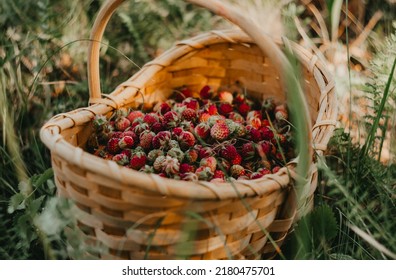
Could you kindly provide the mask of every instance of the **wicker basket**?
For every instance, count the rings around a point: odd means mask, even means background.
[[[101,95],[99,75],[99,48],[104,29],[113,12],[124,0],[111,0],[104,5],[97,18],[91,35],[92,41],[89,54],[88,73],[91,106],[55,116],[41,129],[41,139],[51,151],[52,163],[59,195],[69,198],[76,203],[75,212],[80,225],[91,242],[97,242],[108,248],[108,252],[98,256],[105,259],[169,259],[178,258],[201,259],[249,259],[266,258],[276,254],[297,216],[302,215],[312,207],[312,198],[317,185],[317,174],[310,150],[311,143],[318,154],[323,152],[334,128],[336,117],[336,100],[333,81],[322,63],[313,55],[296,44],[289,42],[290,47],[303,66],[303,86],[305,98],[301,111],[306,118],[307,139],[312,140],[298,157],[306,159],[308,171],[301,190],[302,203],[297,204],[295,188],[296,161],[290,163],[278,172],[255,180],[236,181],[232,183],[189,182],[162,178],[157,175],[138,172],[118,165],[114,162],[99,158],[84,151],[85,144],[92,131],[89,123],[96,114],[109,115],[116,109],[141,106],[144,98],[144,105],[148,107],[169,97],[173,88],[185,85],[197,91],[207,83],[215,88],[241,81],[250,93],[259,99],[270,96],[280,101],[287,100],[284,88],[286,61],[280,49],[285,47],[281,42],[274,43],[247,19],[243,18],[236,10],[216,1],[189,0],[228,19],[243,29],[246,34],[238,30],[212,31],[178,43],[159,57],[145,65],[138,73],[120,85],[110,95]]]

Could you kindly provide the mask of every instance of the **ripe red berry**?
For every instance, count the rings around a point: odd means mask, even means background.
[[[156,149],[162,148],[166,147],[171,139],[171,133],[168,131],[162,131],[157,134],[157,135],[153,137],[152,142],[153,147]]]
[[[265,140],[271,141],[274,137],[274,134],[270,127],[264,126],[260,128],[261,136],[262,134],[262,139]]]
[[[200,91],[200,97],[203,99],[208,99],[210,98],[212,94],[211,89],[211,87],[207,85],[205,85]]]
[[[216,178],[220,179],[225,180],[225,175],[223,171],[221,170],[215,170],[214,173],[213,177],[214,179]]]
[[[209,137],[211,128],[210,127],[206,122],[201,122],[196,126],[194,130],[197,136],[198,137],[204,140],[208,138]]]
[[[265,175],[259,172],[255,172],[251,174],[250,179],[254,180],[252,179],[258,179],[263,177]]]
[[[188,121],[193,121],[197,118],[197,114],[196,111],[190,108],[185,109],[182,113],[182,119]]]
[[[147,130],[145,131],[143,131],[140,135],[140,139],[139,146],[141,146],[145,151],[150,150],[152,145],[152,141],[155,136],[155,133],[151,131]]]
[[[129,163],[129,159],[125,154],[119,153],[121,154],[118,154],[112,157],[112,160],[116,162],[118,164],[124,166],[128,164]]]
[[[239,165],[241,164],[243,159],[242,158],[240,154],[237,154],[234,159],[231,160],[231,163],[235,165]]]
[[[151,130],[155,133],[159,133],[159,132],[164,130],[165,129],[163,125],[161,124],[163,123],[158,122],[156,123],[154,123],[151,128]]]
[[[168,128],[172,128],[177,126],[180,120],[178,114],[174,111],[168,111],[170,112],[165,113],[163,117],[164,117],[164,123]]]
[[[159,122],[159,118],[157,114],[153,113],[149,113],[144,116],[143,121],[149,125],[150,127],[155,123]]]
[[[256,151],[255,144],[252,142],[247,142],[242,145],[241,154],[242,158],[246,160],[250,160],[255,157]]]
[[[126,136],[122,137],[119,141],[118,144],[120,148],[121,149],[132,148],[135,142],[133,138],[130,136]]]
[[[143,119],[144,117],[144,113],[140,111],[131,111],[128,115],[127,117],[130,122],[132,123],[138,118],[139,118]]]
[[[114,154],[118,153],[120,150],[120,148],[118,144],[120,140],[119,138],[112,138],[108,141],[107,145],[107,149],[109,153]]]
[[[237,155],[238,154],[237,150],[234,145],[229,145],[220,150],[220,156],[224,158],[229,161],[233,160]]]
[[[242,116],[246,116],[250,110],[252,108],[246,103],[241,103],[238,107],[238,111]]]
[[[194,166],[187,163],[182,163],[180,166],[179,172],[182,174],[192,172],[190,173],[194,173],[196,169]]]
[[[188,98],[184,100],[183,100],[182,104],[188,108],[194,110],[196,112],[199,108],[199,104],[198,100],[195,99],[190,97],[191,98]]]
[[[147,159],[146,154],[143,152],[137,152],[131,156],[131,159],[129,165],[132,169],[138,170],[145,166]]]
[[[131,124],[131,123],[127,118],[122,116],[123,117],[119,117],[115,122],[115,126],[117,130],[122,131],[126,130]]]
[[[221,115],[226,116],[233,111],[233,108],[231,104],[227,103],[221,103],[218,107],[218,111]]]
[[[194,146],[195,144],[195,139],[194,135],[190,132],[186,131],[182,131],[178,137],[178,141],[182,150],[186,150]]]

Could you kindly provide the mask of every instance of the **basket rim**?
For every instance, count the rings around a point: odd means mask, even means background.
[[[179,42],[155,59],[147,63],[135,74],[125,82],[118,85],[112,93],[105,95],[106,99],[90,100],[96,104],[57,115],[50,119],[42,128],[40,132],[41,139],[53,154],[80,168],[102,175],[103,170],[109,170],[108,177],[123,184],[136,186],[140,188],[172,196],[199,199],[225,199],[259,195],[290,186],[290,179],[295,179],[297,175],[294,170],[297,159],[280,169],[276,174],[270,174],[256,180],[240,180],[232,182],[221,183],[201,181],[184,181],[161,177],[156,174],[148,174],[117,165],[115,162],[103,159],[87,152],[82,149],[67,142],[61,134],[63,130],[70,129],[78,125],[85,125],[96,115],[100,114],[104,115],[114,110],[129,104],[139,95],[139,85],[132,83],[137,81],[144,85],[152,75],[164,68],[164,57],[172,56],[172,61],[176,60],[193,51],[199,50],[213,44],[226,42],[237,44],[255,44],[253,40],[240,30],[232,29],[228,30],[213,30]],[[333,110],[331,115],[325,118],[319,114],[312,130],[314,150],[320,153],[324,151],[334,129],[337,115],[336,98],[333,80],[326,68],[324,62],[298,44],[285,40],[275,40],[278,46],[289,44],[301,63],[315,76],[315,80],[321,79],[322,85],[318,84],[321,91],[319,109],[329,104]],[[327,126],[325,133],[321,133],[323,126]],[[163,187],[166,182],[172,182],[168,187]],[[153,180],[158,187],[151,187]],[[333,98],[327,98],[331,93]]]

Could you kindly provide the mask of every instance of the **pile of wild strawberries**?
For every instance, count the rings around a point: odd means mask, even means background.
[[[114,161],[123,166],[146,173],[156,173],[163,177],[193,181],[199,180],[223,182],[229,179],[257,179],[269,173],[275,173],[288,161],[294,156],[293,146],[291,134],[291,126],[288,120],[288,112],[284,104],[277,104],[270,98],[264,100],[261,104],[250,99],[240,91],[231,92],[224,90],[215,94],[209,86],[204,86],[199,93],[200,98],[196,99],[188,88],[184,87],[175,91],[171,99],[155,105],[151,112],[143,112],[139,110],[118,110],[108,119],[103,116],[96,116],[92,122],[94,133],[89,137],[87,145],[88,151],[100,157]]]

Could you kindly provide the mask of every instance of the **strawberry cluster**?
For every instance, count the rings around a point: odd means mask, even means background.
[[[231,92],[224,90],[215,94],[209,86],[205,86],[195,95],[201,97],[196,99],[188,88],[177,89],[171,99],[155,105],[151,112],[118,110],[108,119],[103,116],[96,116],[92,122],[94,132],[88,139],[87,147],[90,152],[103,158],[115,161],[120,165],[143,172],[158,174],[163,177],[186,180],[225,181],[229,178],[240,179],[257,179],[269,173],[275,173],[288,161],[294,157],[290,123],[288,121],[288,112],[284,104],[276,104],[272,98],[265,99],[262,103],[255,102],[240,91]]]

